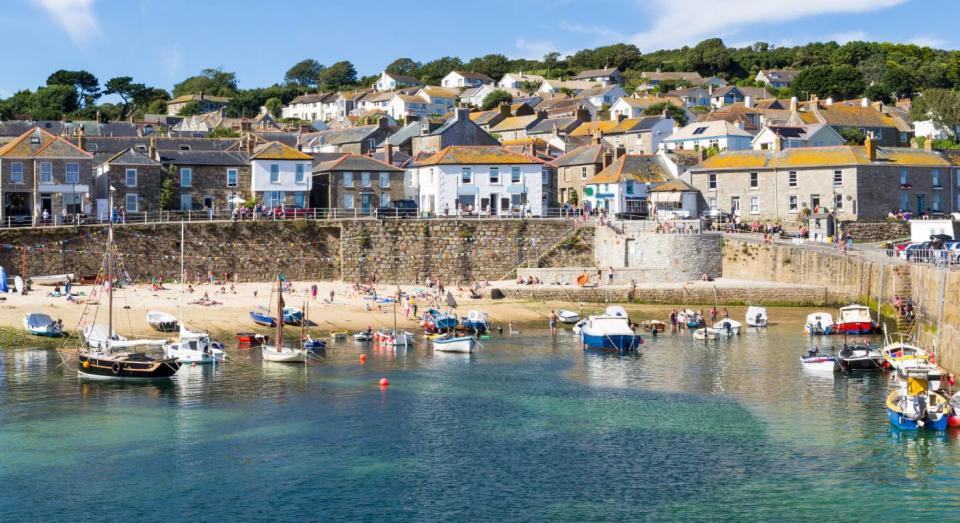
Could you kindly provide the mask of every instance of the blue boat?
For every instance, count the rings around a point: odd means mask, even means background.
[[[269,327],[276,327],[276,319],[268,314],[255,311],[251,311],[249,314],[251,318],[256,324]]]
[[[458,324],[458,320],[456,316],[443,313],[435,309],[429,309],[424,315],[424,320],[421,325],[429,332],[436,332],[448,330],[456,328]]]
[[[462,318],[462,325],[468,330],[480,334],[484,333],[489,329],[488,315],[487,313],[476,311],[470,311],[468,315]]]
[[[322,340],[317,339],[313,339],[308,337],[303,344],[303,348],[310,350],[321,350],[326,348],[326,343]]]
[[[581,339],[585,349],[589,349],[620,352],[625,353],[636,351],[643,342],[642,337],[634,332],[630,325],[628,317],[622,307],[612,306],[607,308],[603,315],[589,317],[580,328]]]
[[[940,431],[946,429],[952,408],[949,399],[938,392],[930,390],[939,386],[939,375],[932,380],[928,369],[909,369],[904,374],[903,385],[890,392],[886,400],[886,406],[889,420],[892,425],[902,430],[927,430]]]
[[[287,307],[283,309],[283,320],[284,324],[291,325],[301,325],[303,318],[303,313],[301,310],[291,307]]]

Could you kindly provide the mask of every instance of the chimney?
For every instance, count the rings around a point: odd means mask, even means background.
[[[932,136],[927,136],[924,142],[924,149],[928,151],[932,151],[933,149],[933,141]]]
[[[779,152],[783,150],[783,146],[782,139],[781,135],[778,133],[774,135],[773,149],[775,152]]]
[[[606,151],[603,153],[602,160],[602,168],[605,169],[611,165],[612,161],[612,155],[610,151]]]
[[[388,122],[386,117],[382,116],[380,116],[377,120],[377,126],[382,129],[384,129],[388,127]]]
[[[827,107],[833,105],[834,101],[833,97],[828,97],[825,102]]]
[[[393,146],[391,142],[387,140],[384,147],[384,163],[389,164],[387,165],[392,165],[393,153]]]
[[[159,160],[157,152],[156,140],[155,137],[151,137],[149,143],[148,150],[148,154],[150,158],[155,160]]]
[[[602,131],[597,130],[594,134],[594,144],[597,145],[602,145],[603,142]]]
[[[456,108],[454,117],[458,121],[464,120],[463,121],[469,120],[470,109],[465,108]]]
[[[865,147],[868,161],[871,162],[877,161],[876,160],[877,145],[873,138],[872,134],[869,134],[865,141]]]
[[[537,120],[543,120],[548,118],[548,112],[545,110],[540,110],[536,111]]]
[[[863,97],[861,100],[861,107],[867,108],[866,107],[871,107],[871,100],[867,97]]]
[[[430,132],[430,128],[429,121],[425,120],[421,122],[420,129],[420,136],[425,136],[429,134]]]
[[[713,92],[713,85],[711,84],[709,85],[708,86],[708,94],[712,96]]]
[[[744,106],[747,108],[753,108],[754,104],[753,102],[753,98],[750,96],[745,96],[744,99]]]
[[[619,159],[623,156],[626,155],[626,150],[624,146],[618,146],[615,148],[614,155],[615,159]]]
[[[582,106],[578,106],[575,114],[576,118],[579,122],[587,122],[591,121],[591,115],[589,110]]]
[[[506,118],[506,117],[510,117],[512,116],[511,112],[511,108],[510,104],[505,103],[501,103],[499,107],[500,114]]]
[[[790,98],[790,109],[791,113],[797,113],[798,111],[799,105],[798,98],[795,96]]]

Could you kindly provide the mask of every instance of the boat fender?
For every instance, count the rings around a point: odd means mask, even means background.
[[[83,360],[82,366],[84,369],[88,369],[90,366],[90,364],[89,360],[85,360],[84,362]]]
[[[956,380],[954,375],[953,373],[949,373],[947,377],[947,380],[948,384],[952,386],[956,384]]]
[[[112,372],[115,374],[119,374],[121,367],[119,362],[115,362],[112,366]]]
[[[931,354],[929,358],[929,361],[930,363],[935,365],[936,363],[936,358],[934,354]]]

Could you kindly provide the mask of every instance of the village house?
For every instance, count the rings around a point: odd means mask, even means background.
[[[610,119],[615,120],[622,118],[630,119],[633,118],[638,118],[645,115],[645,111],[648,107],[655,106],[662,104],[668,104],[683,109],[688,122],[697,121],[697,115],[688,109],[684,101],[679,98],[671,96],[646,96],[640,97],[622,96],[616,100],[610,108]]]
[[[739,102],[716,109],[700,117],[701,122],[722,120],[742,129],[753,135],[760,131],[762,126],[763,114],[753,107],[753,101],[748,96],[744,102]]]
[[[458,108],[451,117],[441,124],[434,126],[425,122],[421,123],[419,134],[411,137],[411,156],[419,156],[425,153],[436,153],[450,146],[492,146],[499,145],[498,141],[480,126],[471,120],[469,109]]]
[[[157,151],[143,152],[130,147],[111,156],[96,167],[95,193],[103,198],[108,197],[112,187],[114,191],[114,206],[123,208],[128,215],[140,212],[152,212],[160,210],[160,199],[161,187],[167,171],[160,161],[153,159]],[[97,212],[98,218],[102,220],[109,219],[110,214],[109,203],[101,206],[98,202]]]
[[[316,177],[310,198],[310,206],[317,208],[334,208],[350,214],[357,213],[367,215],[377,208],[388,206],[391,201],[404,199],[404,170],[389,163],[381,162],[370,157],[356,154],[345,154],[336,158],[319,161],[312,166],[312,173]]]
[[[558,193],[557,199],[559,203],[579,203],[583,187],[586,181],[605,168],[604,161],[606,157],[606,166],[612,161],[611,148],[603,143],[602,139],[597,135],[594,143],[575,148],[550,163],[556,171],[556,185]]]
[[[475,88],[484,85],[492,85],[495,83],[493,79],[482,73],[458,71],[450,71],[441,81],[441,86],[445,88]]]
[[[600,84],[592,82],[571,80],[545,79],[537,89],[537,93],[552,94],[563,92],[576,96],[583,91],[593,89],[602,86]]]
[[[676,98],[682,100],[687,107],[701,106],[699,107],[710,107],[711,90],[700,87],[690,87],[688,88],[682,88],[669,91],[665,96]]]
[[[282,108],[281,115],[284,119],[293,118],[309,121],[328,121],[336,117],[335,105],[336,93],[321,93],[319,94],[310,94],[298,96]]]
[[[667,182],[651,188],[649,192],[648,199],[651,210],[659,217],[697,218],[700,214],[701,195],[696,189],[681,179],[675,178]]]
[[[393,133],[386,119],[381,117],[376,125],[365,125],[320,131],[312,133],[306,133],[301,136],[301,149],[305,152],[337,152],[363,154],[375,151],[384,140]]]
[[[66,209],[68,214],[92,212],[93,184],[93,155],[83,150],[83,137],[81,129],[79,135],[80,147],[62,137],[54,135],[38,127],[33,127],[0,148],[0,196],[4,205],[0,209],[0,224],[28,223],[46,213],[51,220],[62,215],[62,210]]]
[[[610,67],[610,68],[587,70],[582,71],[571,79],[577,81],[583,81],[595,83],[599,83],[605,86],[616,84],[622,85],[625,82],[622,74],[617,67]]]
[[[858,129],[867,135],[871,135],[878,145],[888,147],[908,147],[914,135],[912,126],[898,115],[886,113],[882,102],[872,103],[868,98],[844,103],[834,103],[833,99],[818,100],[796,105],[794,113],[788,124],[812,124],[825,123],[842,135],[845,129]]]
[[[741,128],[724,120],[694,122],[676,130],[668,137],[662,140],[667,150],[679,149],[692,150],[714,148],[720,151],[729,150],[741,150],[750,149],[753,135]]]
[[[658,70],[653,72],[642,72],[640,77],[641,83],[637,90],[644,91],[648,91],[657,87],[663,82],[674,85],[679,84],[684,84],[687,86],[697,86],[702,85],[703,79],[700,74],[693,72],[662,72]]]
[[[825,124],[814,124],[801,126],[766,126],[752,139],[752,148],[756,150],[763,150],[779,148],[784,149],[800,147],[818,147],[842,145],[847,141],[831,127]]]
[[[313,157],[296,149],[279,142],[271,142],[255,146],[249,157],[251,176],[251,191],[254,197],[263,202],[267,207],[288,206],[305,209],[312,186],[312,169]]]
[[[226,97],[208,95],[201,92],[198,94],[184,95],[175,98],[166,102],[167,111],[167,115],[174,116],[179,115],[181,110],[188,104],[195,102],[199,105],[200,111],[204,113],[217,111],[226,107],[229,103],[230,99]]]
[[[583,145],[588,143],[599,134],[605,144],[614,149],[622,146],[628,154],[654,154],[659,148],[662,141],[671,135],[674,129],[674,121],[661,115],[656,115],[633,119],[611,120],[602,120],[585,122],[569,133],[569,138],[572,143]]]
[[[544,110],[531,115],[510,117],[503,120],[491,128],[490,132],[502,141],[526,138],[527,134],[527,130],[533,127],[538,123],[547,118],[547,114]]]
[[[672,176],[667,168],[662,164],[659,155],[632,155],[619,152],[607,167],[586,181],[583,188],[583,200],[587,208],[605,210],[609,215],[626,214],[645,217],[648,213],[648,197],[650,189],[671,180]]]
[[[383,71],[374,85],[374,90],[378,92],[392,91],[406,87],[418,87],[423,84],[417,78],[410,76],[396,74]]]
[[[538,75],[525,74],[521,71],[517,73],[508,73],[504,75],[498,83],[497,86],[504,89],[519,90],[523,84],[534,85],[538,86],[544,82],[545,78]]]
[[[786,70],[777,70],[769,69],[767,70],[760,70],[756,76],[755,81],[762,83],[769,87],[776,88],[789,88],[793,81],[798,71]]]
[[[778,220],[794,222],[805,214],[833,212],[840,221],[853,220],[881,221],[891,212],[903,210],[919,214],[943,215],[960,209],[960,157],[950,152],[891,147],[878,147],[874,140],[868,139],[866,145],[739,151],[726,152],[709,157],[700,165],[688,171],[689,183],[702,194],[709,207],[729,211],[745,220]]]
[[[455,216],[459,211],[494,216],[509,215],[518,216],[523,213],[533,216],[543,216],[543,189],[547,172],[543,167],[544,162],[538,158],[514,152],[499,146],[451,146],[416,164],[414,178],[419,194],[420,210],[426,213]]]
[[[173,178],[176,190],[175,210],[190,211],[210,209],[214,211],[231,208],[231,199],[235,197],[249,198],[250,194],[250,185],[241,185],[244,180],[250,181],[250,165],[247,154],[239,151],[208,151],[157,150],[157,158],[164,166],[169,176]]]
[[[415,95],[425,100],[430,105],[429,110],[430,114],[442,115],[453,109],[457,102],[459,94],[456,89],[446,88],[431,86],[427,86],[419,90]]]
[[[748,100],[759,100],[771,97],[765,88],[744,87],[736,86],[728,86],[722,88],[714,89],[710,88],[710,104],[713,108],[718,109],[740,102],[744,102]],[[752,103],[747,103],[747,107],[752,107]]]

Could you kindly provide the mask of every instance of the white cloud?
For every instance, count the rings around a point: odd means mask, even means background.
[[[907,43],[934,48],[944,48],[949,43],[946,39],[933,35],[926,34],[922,35],[916,35],[908,39],[907,38]]]
[[[517,58],[536,60],[542,59],[545,54],[555,51],[560,52],[563,57],[567,55],[558,49],[552,42],[544,40],[528,40],[524,38],[517,38],[515,41],[515,46],[517,50]]]
[[[50,17],[62,28],[66,31],[71,40],[76,44],[82,44],[90,39],[101,35],[97,18],[93,11],[94,0],[35,0],[36,4],[47,12]]]
[[[737,34],[742,28],[757,24],[780,24],[811,16],[842,13],[859,13],[878,10],[902,4],[907,0],[740,0],[728,8],[717,8],[718,4],[713,0],[688,0],[681,2],[674,0],[653,0],[642,4],[653,14],[652,25],[647,31],[633,35],[630,40],[644,51],[693,45],[705,38],[717,36],[726,37]]]

